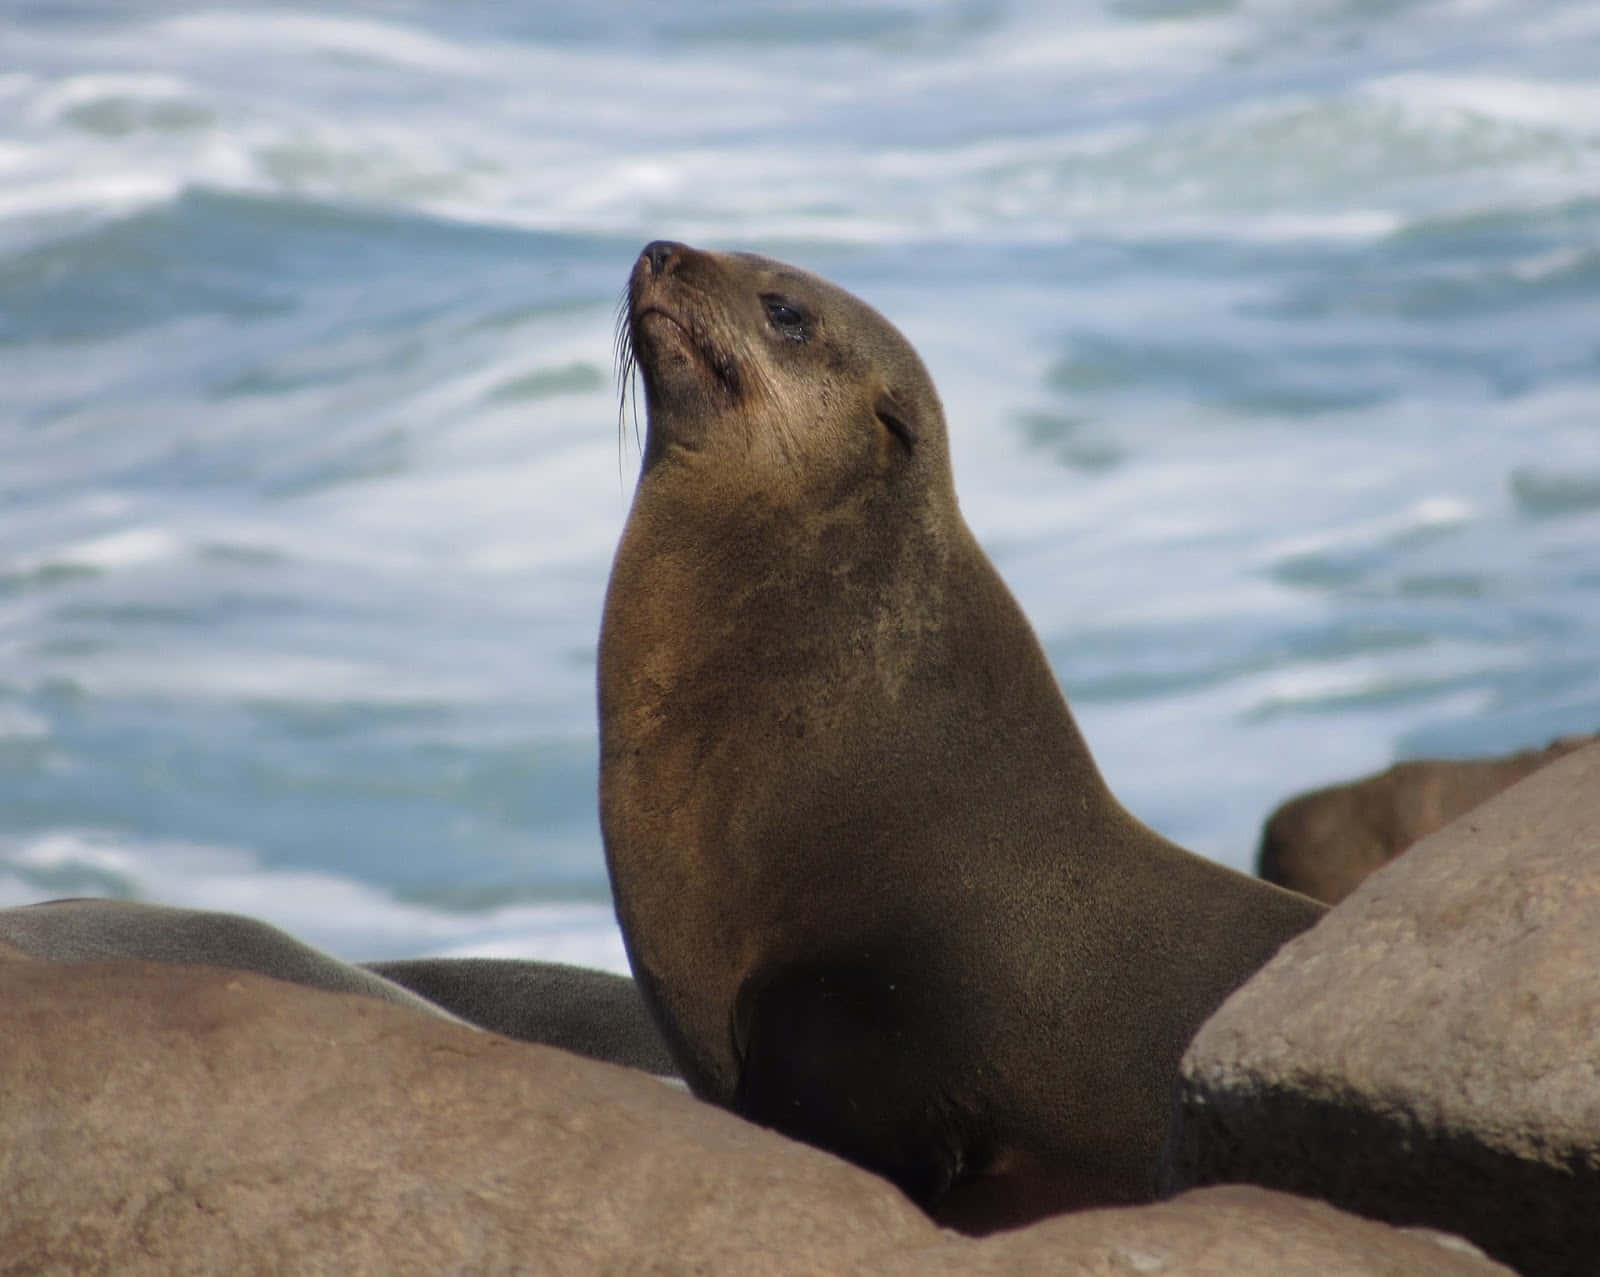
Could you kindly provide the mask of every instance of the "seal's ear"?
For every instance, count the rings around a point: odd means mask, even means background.
[[[911,417],[887,390],[879,394],[875,406],[875,412],[879,420],[902,441],[908,451],[914,447],[918,438],[917,431],[911,423]]]

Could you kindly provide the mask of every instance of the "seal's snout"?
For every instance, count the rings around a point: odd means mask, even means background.
[[[688,251],[686,246],[678,242],[663,240],[658,240],[647,244],[641,255],[652,276],[658,277],[664,274],[682,255]]]

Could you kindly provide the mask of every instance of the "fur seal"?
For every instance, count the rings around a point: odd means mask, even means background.
[[[536,1042],[663,1076],[676,1076],[677,1069],[632,979],[607,972],[549,962],[493,958],[421,958],[364,963],[364,969],[402,986],[473,1025],[518,1040]]]
[[[1403,762],[1365,778],[1300,794],[1279,806],[1266,820],[1257,852],[1257,873],[1264,879],[1332,905],[1342,901],[1371,873],[1418,841],[1559,758],[1600,739],[1597,735],[1562,737],[1545,746],[1495,758],[1459,760],[1425,759]]]
[[[1153,1197],[1179,1057],[1203,1019],[1285,941],[1318,920],[1322,906],[1190,854],[1137,822],[1106,788],[1029,624],[959,514],[940,402],[916,351],[882,316],[836,285],[774,260],[656,241],[634,263],[621,330],[624,374],[641,371],[648,419],[640,477],[609,581],[599,647],[602,830],[619,919],[636,979],[695,1093],[887,1176],[942,1221],[977,1232],[1076,1207]]]

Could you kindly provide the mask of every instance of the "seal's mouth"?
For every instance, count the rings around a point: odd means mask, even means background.
[[[691,281],[684,280],[681,268],[663,274],[652,268],[647,252],[639,261],[629,281],[623,323],[619,323],[618,344],[621,367],[625,374],[636,366],[644,376],[647,391],[653,395],[678,373],[692,368],[724,394],[737,400],[743,389],[738,365],[725,344],[714,339],[711,318],[720,313],[712,297],[701,295]]]
[[[651,304],[635,312],[630,319],[630,329],[636,333],[647,331],[646,326],[665,327],[677,331],[666,335],[666,340],[679,343],[704,361],[706,355],[697,342],[690,327],[670,312],[655,304]]]
[[[736,399],[742,388],[737,365],[731,355],[710,337],[697,315],[652,302],[634,309],[628,325],[631,351],[648,384],[662,369],[662,365],[675,355],[685,358],[707,373],[718,387]]]

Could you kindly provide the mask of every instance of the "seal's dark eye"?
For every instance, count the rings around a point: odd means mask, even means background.
[[[809,335],[809,318],[801,308],[780,296],[768,294],[762,297],[769,321],[776,330],[791,340],[803,343]]]

